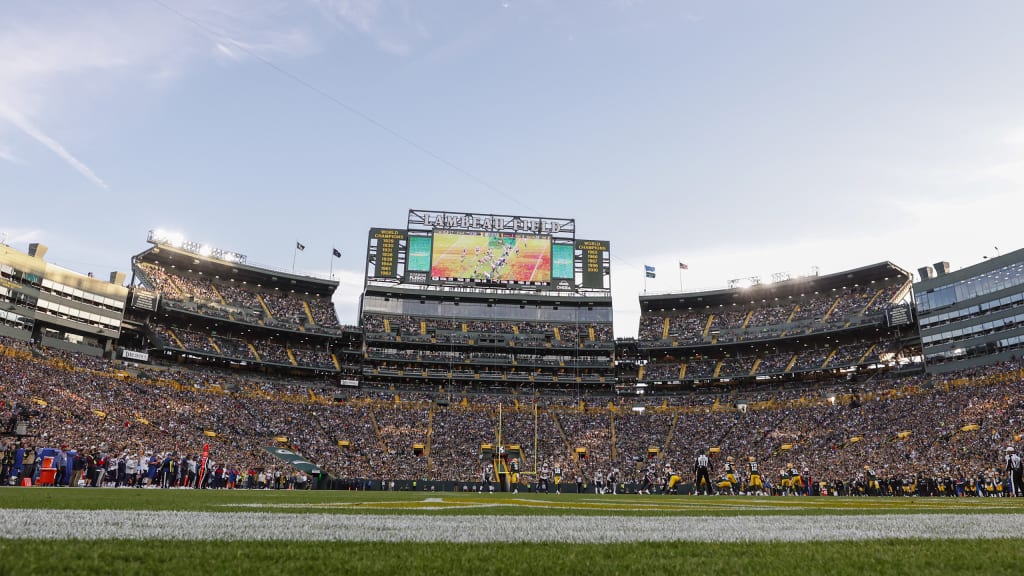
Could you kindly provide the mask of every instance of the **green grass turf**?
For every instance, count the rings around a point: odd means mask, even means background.
[[[0,540],[0,575],[131,574],[249,575],[254,574],[474,574],[528,575],[695,574],[817,575],[942,574],[1021,574],[1020,540],[950,542],[921,540],[796,544],[792,543],[722,544],[670,543],[592,544],[433,544],[236,542],[108,541],[77,541],[53,542]]]
[[[301,513],[325,513],[521,515],[573,515],[676,516],[806,514],[944,513],[1024,513],[1024,499],[1004,498],[937,498],[723,497],[604,495],[487,494],[403,492],[193,490],[54,488],[13,488],[0,489],[0,515],[4,508],[89,509],[204,511],[254,511]],[[446,507],[442,510],[424,510],[428,508]],[[478,507],[481,503],[499,506]]]

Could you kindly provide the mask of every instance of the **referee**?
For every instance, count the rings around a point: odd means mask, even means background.
[[[701,489],[701,482],[704,481],[704,495],[710,495],[711,486],[710,473],[710,457],[706,454],[702,453],[696,458],[694,466],[695,481],[694,488],[694,494],[697,494]]]
[[[1016,453],[1013,446],[1006,447],[1006,467],[1005,469],[1008,474],[1010,483],[1009,490],[1011,496],[1016,496],[1024,494],[1024,485],[1022,485],[1022,460],[1020,455]]]

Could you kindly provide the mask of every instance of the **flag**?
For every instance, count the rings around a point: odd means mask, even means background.
[[[332,248],[332,253],[333,257],[339,258],[341,257],[341,253],[338,249],[334,248]]]
[[[650,278],[655,278],[656,276],[655,271],[655,267],[647,265],[644,266],[645,273],[645,277]]]
[[[679,269],[682,270],[688,270],[688,265],[682,262],[679,262]]]
[[[300,251],[304,251],[305,247],[304,245],[298,242],[296,242],[296,250]]]
[[[209,458],[209,445],[207,442],[203,447],[202,455],[200,461],[195,488],[201,488],[203,484],[206,473],[206,469]]]

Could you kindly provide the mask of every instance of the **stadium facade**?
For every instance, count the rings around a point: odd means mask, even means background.
[[[638,338],[613,339],[609,241],[577,238],[575,220],[410,209],[405,228],[370,228],[358,326],[340,324],[331,302],[337,281],[249,264],[243,254],[198,244],[154,230],[147,238],[151,246],[131,259],[132,281],[115,272],[107,282],[44,262],[46,246],[34,245],[25,253],[0,244],[0,334],[94,355],[143,362],[196,363],[304,377],[347,385],[426,387],[433,390],[476,387],[515,390],[527,387],[606,393],[733,389],[747,384],[856,381],[878,371],[901,368],[922,352],[929,371],[940,372],[1003,361],[1018,356],[1024,333],[1019,317],[1024,295],[1024,249],[911,283],[911,274],[888,261],[828,275],[749,282],[720,290],[640,296],[641,318]]]
[[[128,290],[122,286],[125,276],[119,272],[110,273],[109,282],[95,278],[91,273],[83,274],[71,271],[44,260],[48,247],[33,242],[26,253],[0,243],[0,335],[22,340],[31,340],[49,347],[74,351],[96,356],[110,355],[121,333],[126,299]]]
[[[921,333],[921,342],[927,370],[933,374],[992,364],[1019,357],[1024,346],[1024,249],[1020,249],[953,272],[945,262],[921,269],[921,281],[913,286]]]
[[[608,242],[576,239],[574,220],[410,210],[406,229],[371,228],[368,239],[366,278],[360,313],[366,351],[362,381],[378,385],[422,386],[443,390],[470,387],[499,387],[515,389],[538,386],[564,389],[609,388],[615,384],[615,345],[613,334]]]
[[[911,274],[889,262],[884,262],[825,276],[804,276],[763,284],[756,278],[722,290],[640,297],[641,316],[637,352],[641,362],[637,381],[652,390],[692,389],[763,382],[786,383],[809,379],[818,382],[855,380],[866,371],[900,366],[900,360],[912,356],[918,334],[910,304]]]
[[[331,299],[338,285],[338,281],[248,265],[244,255],[192,243],[158,232],[151,232],[148,239],[152,247],[132,257],[133,285],[128,321],[131,331],[124,340],[122,348],[129,351],[140,348],[166,362],[196,362],[225,367],[330,379],[337,377],[339,384],[355,384],[360,364],[361,334],[356,327],[340,325]]]
[[[5,377],[4,405],[13,407],[9,428],[17,437],[44,431],[66,434],[69,414],[84,414],[81,428],[116,445],[176,447],[181,439],[193,452],[208,442],[220,461],[270,467],[267,444],[300,453],[351,488],[398,478],[411,490],[427,479],[442,489],[482,488],[498,469],[486,471],[485,454],[517,454],[525,478],[544,479],[545,470],[564,467],[582,485],[616,477],[643,487],[686,467],[697,452],[739,457],[753,455],[783,483],[799,467],[838,478],[852,494],[862,464],[890,463],[890,493],[940,492],[949,461],[981,474],[1021,430],[1014,417],[1022,374],[1019,363],[937,377],[880,378],[916,369],[922,341],[908,272],[886,261],[834,274],[738,283],[724,290],[640,296],[641,320],[638,339],[613,339],[609,243],[576,238],[573,220],[413,211],[405,228],[371,228],[358,327],[340,325],[331,302],[338,282],[249,264],[244,256],[153,231],[148,248],[133,257],[130,288],[115,274],[112,284],[46,266],[40,250],[3,252],[0,310],[6,310],[3,336],[50,345],[62,329],[61,348],[152,364],[133,368],[59,355],[4,339],[0,346],[9,375],[32,371],[34,378]],[[994,341],[963,361],[998,362],[1016,346],[1021,254],[1014,253],[961,275],[953,273],[919,285],[930,335],[950,329],[1002,320]],[[60,297],[88,313],[110,284],[110,316],[121,310],[120,333],[101,341],[95,326],[61,315]]]

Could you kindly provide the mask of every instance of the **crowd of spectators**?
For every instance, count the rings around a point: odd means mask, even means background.
[[[138,376],[104,361],[0,338],[0,395],[6,434],[15,420],[25,420],[31,437],[2,436],[5,482],[25,475],[25,450],[49,448],[91,456],[94,465],[84,464],[86,483],[131,485],[141,481],[141,460],[154,457],[177,462],[171,484],[189,483],[188,473],[207,444],[217,487],[245,487],[301,481],[262,448],[279,442],[294,448],[335,477],[374,479],[438,479],[474,482],[482,478],[481,443],[520,444],[526,463],[559,463],[572,475],[588,479],[619,469],[624,479],[656,447],[658,464],[686,470],[697,454],[717,447],[716,458],[756,456],[770,474],[791,464],[834,487],[865,487],[864,466],[871,467],[886,485],[957,486],[1000,472],[1004,448],[1018,443],[1024,406],[1024,372],[1019,361],[941,377],[878,378],[858,384],[736,390],[727,395],[686,394],[648,399],[550,394],[525,396],[505,387],[491,392],[422,387],[415,390],[357,388],[346,391],[340,402],[329,382],[259,378],[206,368],[163,370],[155,367]],[[135,461],[135,475],[123,475],[119,468]]]
[[[647,365],[641,379],[645,381],[680,381],[679,374],[682,365],[687,366],[682,381],[735,378],[751,376],[809,372],[878,363],[883,355],[895,354],[897,342],[891,338],[877,342],[861,341],[837,345],[761,354],[757,356],[724,356],[720,358],[699,357],[680,360],[661,360]]]
[[[336,332],[341,328],[332,302],[326,298],[266,290],[232,281],[222,281],[195,274],[184,273],[147,262],[136,262],[134,266],[139,280],[147,287],[161,293],[163,299],[168,306],[211,317],[228,319],[251,324],[261,324],[284,329],[331,333]]]
[[[884,313],[907,288],[907,283],[891,282],[883,285],[872,284],[759,302],[752,302],[747,305],[736,305],[667,312],[650,312],[643,314],[640,320],[639,340],[643,342],[674,341],[681,345],[705,343],[737,342],[777,337],[797,330],[805,333],[832,330],[850,325],[879,320]],[[667,339],[665,331],[666,319],[668,323]]]
[[[563,347],[587,347],[601,344],[608,345],[614,344],[613,328],[611,324],[548,323],[481,320],[462,320],[395,315],[367,314],[362,315],[362,326],[369,339],[395,340],[395,336],[432,336],[437,343],[462,343],[495,335],[505,341],[521,344],[540,345],[551,344]]]
[[[171,327],[156,323],[151,323],[152,337],[163,347],[178,349],[201,354],[211,355],[250,362],[258,362],[289,365],[332,370],[336,369],[331,351],[325,348],[312,348],[300,345],[283,343],[268,339],[253,338],[249,340],[221,334],[214,334],[182,327]],[[291,350],[292,357],[288,357]]]
[[[364,375],[378,381],[382,378],[475,379],[508,382],[542,382],[577,381],[589,383],[614,382],[614,376],[611,349],[614,345],[611,325],[584,325],[529,322],[518,323],[487,320],[465,320],[366,313],[362,318],[366,344]]]

